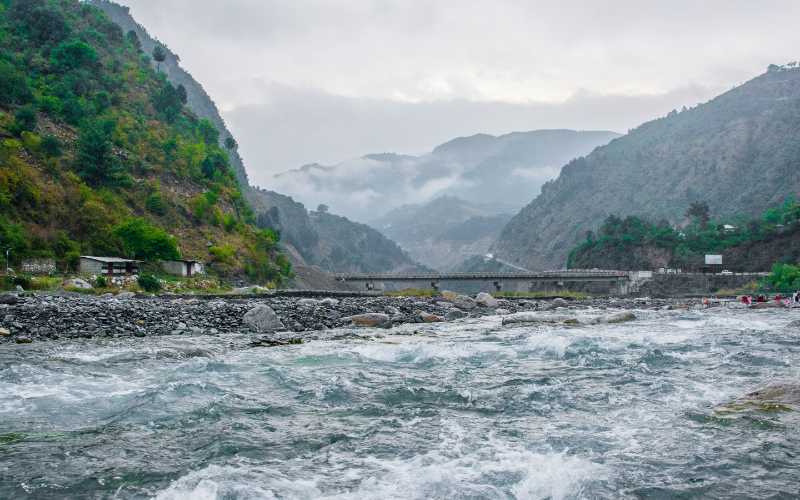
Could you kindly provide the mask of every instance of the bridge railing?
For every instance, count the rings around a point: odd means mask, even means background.
[[[408,274],[392,273],[340,273],[334,275],[337,280],[344,281],[379,280],[436,280],[440,281],[453,280],[468,280],[536,279],[583,278],[587,279],[596,278],[629,278],[629,272],[623,271],[599,270],[566,270],[564,271],[518,272],[496,273],[412,273]]]

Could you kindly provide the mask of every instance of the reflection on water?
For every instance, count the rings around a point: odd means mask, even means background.
[[[342,498],[758,498],[796,495],[800,471],[798,417],[793,408],[776,411],[731,411],[723,405],[769,382],[798,380],[800,362],[798,331],[784,327],[800,314],[786,311],[718,310],[702,311],[637,311],[637,321],[616,325],[568,326],[548,325],[501,327],[499,317],[436,325],[408,325],[370,339],[319,341],[279,348],[247,348],[246,337],[178,337],[0,346],[0,498],[157,498],[161,499]]]

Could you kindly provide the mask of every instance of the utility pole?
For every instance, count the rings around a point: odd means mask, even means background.
[[[9,255],[11,250],[11,248],[7,248],[6,251],[6,275],[9,275],[10,265],[9,259]]]

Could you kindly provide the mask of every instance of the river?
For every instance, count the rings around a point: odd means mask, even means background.
[[[435,325],[407,325],[364,339],[318,341],[278,348],[248,348],[243,336],[187,336],[55,342],[0,346],[0,498],[239,499],[284,498],[466,499],[547,498],[796,498],[800,482],[800,419],[794,411],[720,413],[716,407],[774,381],[797,381],[800,374],[800,332],[787,324],[800,318],[800,311],[716,309],[701,311],[636,311],[637,321],[613,325],[533,325],[502,328],[499,316]]]

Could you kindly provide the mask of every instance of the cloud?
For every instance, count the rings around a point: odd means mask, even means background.
[[[553,127],[626,130],[675,108],[705,100],[761,72],[770,63],[797,59],[796,47],[800,46],[800,2],[793,0],[706,0],[587,2],[583,0],[291,0],[121,0],[140,22],[181,56],[183,65],[204,85],[234,129],[252,179],[268,187],[273,173],[314,161],[331,163],[379,151],[422,152],[452,137],[480,132],[495,133]]]

